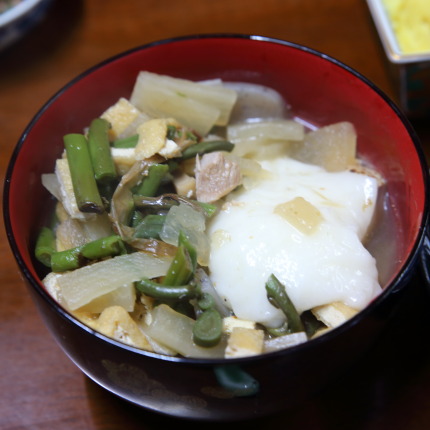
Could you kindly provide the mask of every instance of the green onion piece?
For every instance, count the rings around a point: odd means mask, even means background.
[[[202,155],[206,153],[217,151],[226,151],[230,152],[234,149],[234,144],[228,141],[222,140],[218,140],[216,141],[203,141],[196,144],[190,146],[183,150],[180,159],[184,160],[187,159],[192,158],[198,155]]]
[[[299,314],[296,309],[294,305],[288,296],[285,288],[283,284],[277,279],[275,275],[271,274],[265,286],[268,298],[274,305],[282,310],[285,315],[287,319],[289,333],[299,332],[304,331],[304,327]]]
[[[81,254],[81,246],[54,253],[51,258],[51,268],[53,272],[62,272],[76,269],[82,266],[83,262],[83,258]]]
[[[133,236],[137,238],[149,238],[160,239],[160,234],[162,230],[166,217],[165,215],[148,214],[136,225]]]
[[[51,267],[51,259],[52,255],[56,252],[55,245],[55,235],[52,229],[46,227],[42,227],[37,238],[35,249],[35,255],[38,261],[39,261],[48,267]]]
[[[99,193],[94,175],[94,170],[92,164],[87,142],[85,136],[81,134],[72,133],[64,136],[64,141],[74,192],[79,210],[83,212],[88,212],[103,213],[104,209],[102,201]]]
[[[184,285],[167,285],[158,283],[146,278],[144,278],[134,283],[136,288],[136,289],[142,293],[151,297],[162,300],[175,300],[184,298],[188,297],[192,295],[194,291],[194,286],[190,284]]]
[[[148,169],[148,174],[142,181],[140,185],[136,188],[135,194],[142,196],[146,196],[151,197],[155,196],[160,185],[163,179],[169,170],[169,166],[166,164],[152,164]]]
[[[221,314],[213,308],[209,308],[200,314],[193,326],[193,339],[196,344],[203,347],[211,347],[216,345],[220,341],[222,334],[222,328],[223,324]]]
[[[88,146],[92,164],[94,170],[95,178],[98,183],[111,183],[117,176],[116,168],[112,158],[109,139],[109,131],[110,125],[107,120],[100,118],[96,118],[91,122],[88,133]]]
[[[81,251],[82,256],[88,259],[95,260],[122,254],[126,253],[125,245],[123,241],[120,236],[116,235],[106,237],[102,238],[89,242],[82,246]]]
[[[133,148],[137,146],[139,136],[138,137],[138,134],[124,138],[115,140],[112,144],[113,147],[118,148]]]

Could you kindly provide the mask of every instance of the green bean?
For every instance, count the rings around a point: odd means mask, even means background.
[[[194,157],[198,155],[202,155],[206,153],[217,151],[226,151],[230,152],[234,149],[234,144],[228,141],[222,140],[212,141],[203,141],[196,144],[190,146],[183,150],[180,159],[185,160]]]
[[[169,166],[166,164],[152,164],[148,169],[148,176],[144,177],[140,185],[136,188],[135,194],[142,196],[152,197],[156,195],[160,185],[163,179],[169,170]]]
[[[109,122],[101,118],[96,118],[91,122],[88,133],[88,146],[92,164],[94,171],[95,178],[98,183],[111,183],[117,176],[116,168],[112,158],[109,140],[109,130],[110,126]]]
[[[51,268],[53,272],[62,272],[79,268],[83,265],[83,258],[81,254],[81,246],[54,253],[51,258]]]
[[[48,267],[51,267],[51,259],[52,255],[56,252],[55,245],[55,235],[52,229],[43,226],[37,238],[35,249],[35,255],[38,261],[39,261]]]
[[[72,133],[64,136],[64,141],[74,192],[79,210],[83,212],[88,212],[103,213],[104,209],[102,201],[97,187],[86,138],[82,134]]]
[[[289,325],[287,321],[286,321],[279,327],[274,328],[270,327],[265,327],[269,335],[276,337],[282,336],[291,333]]]
[[[203,347],[211,347],[216,345],[220,341],[222,334],[222,328],[223,324],[221,314],[213,308],[209,308],[199,315],[193,326],[193,339],[196,344]]]
[[[118,181],[117,180],[113,180],[113,181],[106,183],[99,183],[98,185],[99,193],[103,202],[103,198],[106,203],[107,204],[111,204],[110,203],[118,185]]]
[[[120,236],[116,235],[101,238],[73,248],[53,253],[51,257],[51,267],[54,272],[63,272],[69,270],[73,270],[83,266],[89,260],[96,260],[114,256],[126,253],[126,247]]]
[[[120,236],[116,235],[105,237],[89,242],[82,246],[81,251],[82,256],[88,259],[92,260],[101,259],[107,257],[111,257],[116,255],[125,254],[126,252],[125,246],[123,241]]]
[[[112,144],[113,147],[118,148],[133,148],[137,146],[139,135],[137,134],[124,138],[115,140]]]
[[[211,308],[214,308],[215,304],[215,301],[212,295],[208,293],[203,293],[199,299],[198,298],[197,304],[200,309],[205,311]]]
[[[191,284],[183,285],[171,285],[161,284],[146,278],[144,278],[134,283],[136,288],[136,289],[142,293],[151,297],[161,300],[175,300],[180,299],[191,296],[193,293],[195,286]]]
[[[281,309],[285,315],[287,319],[289,333],[299,332],[304,331],[304,327],[299,314],[296,309],[294,305],[288,296],[285,288],[283,284],[277,279],[275,275],[271,274],[265,286],[267,294],[269,301],[273,303],[277,307]]]
[[[136,238],[149,238],[160,239],[160,234],[162,230],[166,217],[165,215],[161,215],[149,214],[144,217],[136,226],[135,231],[133,236]]]

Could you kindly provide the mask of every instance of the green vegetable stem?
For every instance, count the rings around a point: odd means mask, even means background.
[[[180,158],[183,160],[187,159],[192,158],[198,155],[202,155],[206,153],[217,151],[226,151],[230,152],[234,149],[234,144],[228,141],[222,140],[212,141],[203,141],[188,147],[182,151],[182,155]]]
[[[160,239],[160,234],[162,230],[166,217],[165,215],[149,214],[144,217],[136,226],[133,236],[137,238],[149,238]]]
[[[178,195],[170,193],[164,194],[155,197],[138,195],[136,194],[133,195],[133,202],[135,207],[140,210],[168,211],[171,207],[179,205],[181,203],[187,204],[195,210],[203,213],[208,218],[212,217],[218,210],[217,206],[213,204],[201,202]]]
[[[142,196],[155,197],[160,185],[163,179],[169,170],[169,166],[166,164],[152,164],[148,169],[148,174],[142,181],[140,185],[136,188],[135,194]]]
[[[184,285],[190,282],[191,278],[193,277],[194,271],[193,262],[187,249],[184,245],[179,245],[176,253],[163,280],[163,285]]]
[[[209,308],[200,314],[193,326],[193,339],[196,344],[203,347],[211,347],[216,345],[220,341],[222,334],[222,327],[223,325],[222,318],[218,311],[213,308]]]
[[[300,332],[305,331],[304,326],[302,322],[299,314],[296,309],[294,305],[288,296],[285,288],[283,284],[277,279],[275,275],[271,274],[268,279],[265,286],[267,294],[269,301],[282,310],[286,317],[287,318],[288,330],[289,333]]]
[[[51,258],[51,268],[53,272],[63,272],[76,269],[80,267],[84,264],[84,260],[81,254],[81,247],[76,247],[69,249],[65,250],[54,253]]]
[[[52,255],[56,252],[55,243],[55,235],[52,229],[43,226],[37,238],[35,249],[35,255],[38,261],[39,261],[47,267],[51,267],[51,261]]]
[[[115,140],[112,145],[113,147],[118,148],[133,148],[137,146],[139,136],[138,137],[138,134],[124,138]]]
[[[112,158],[109,139],[109,130],[110,126],[109,122],[101,118],[96,118],[91,122],[88,133],[88,143],[89,151],[96,181],[103,184],[109,183],[116,179],[117,174],[114,162]]]
[[[88,259],[93,260],[109,257],[126,253],[126,249],[123,241],[120,236],[116,235],[112,235],[110,236],[94,240],[82,246],[81,252],[82,256]]]
[[[101,238],[73,248],[53,253],[51,257],[51,269],[55,272],[62,272],[76,269],[84,265],[87,260],[96,260],[114,256],[126,253],[125,245],[120,236],[116,235]]]
[[[64,136],[63,138],[70,170],[74,192],[79,210],[83,212],[88,212],[103,213],[104,209],[95,178],[87,141],[84,135],[75,133],[71,133]]]
[[[137,290],[144,294],[157,299],[170,301],[171,300],[177,300],[185,298],[192,296],[195,287],[191,284],[183,285],[168,285],[159,283],[146,278],[144,278],[134,283],[137,289]]]

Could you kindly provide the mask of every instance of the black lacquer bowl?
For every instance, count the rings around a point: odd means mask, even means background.
[[[33,298],[47,326],[62,349],[83,372],[106,389],[135,404],[170,416],[207,420],[241,420],[269,414],[293,406],[325,386],[366,352],[375,341],[401,303],[402,294],[408,289],[408,281],[417,267],[426,233],[428,213],[427,189],[428,183],[426,162],[417,137],[406,118],[384,94],[364,77],[332,58],[307,48],[283,41],[249,35],[205,35],[166,40],[133,49],[101,64],[82,74],[61,90],[42,107],[24,132],[13,154],[7,174],[4,196],[4,218],[10,245]],[[316,125],[324,125],[345,120],[355,124],[358,134],[358,151],[360,156],[376,167],[386,180],[381,206],[386,210],[377,222],[370,244],[377,258],[384,290],[369,306],[345,324],[320,337],[293,348],[256,357],[226,360],[212,360],[173,358],[146,352],[121,344],[95,332],[78,321],[56,303],[45,290],[40,281],[41,271],[33,257],[35,235],[47,216],[48,193],[41,185],[41,174],[53,171],[55,159],[62,153],[62,135],[82,130],[92,119],[122,96],[128,97],[140,69],[195,80],[214,78],[268,85],[282,94],[300,118]]]

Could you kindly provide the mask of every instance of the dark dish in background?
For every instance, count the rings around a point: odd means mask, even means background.
[[[2,0],[0,3],[0,51],[12,45],[29,32],[42,20],[52,0]]]
[[[6,348],[2,359],[10,370],[4,379],[1,425],[5,428],[22,425],[44,428],[49,425],[65,428],[153,428],[163,425],[178,425],[171,420],[160,418],[138,410],[118,400],[88,381],[71,365],[48,336],[23,289],[7,250],[4,245],[4,284],[12,287],[2,290],[2,302],[5,307],[2,340]],[[318,396],[298,407],[265,420],[256,421],[255,426],[274,426],[287,423],[294,428],[333,428],[337,425],[352,428],[402,428],[407,424],[409,428],[423,428],[427,422],[425,394],[429,379],[428,346],[421,340],[427,332],[425,290],[421,288],[422,281],[418,280],[414,289],[419,296],[405,300],[409,312],[398,318],[390,332],[371,353]],[[129,6],[103,3],[106,9],[98,9],[99,3],[87,2],[84,16],[69,33],[65,25],[57,43],[70,51],[52,49],[48,54],[42,49],[37,57],[33,48],[41,39],[26,40],[19,53],[10,52],[7,57],[8,74],[2,71],[3,82],[9,82],[1,105],[3,118],[14,118],[14,122],[4,120],[4,132],[13,143],[8,144],[8,156],[21,131],[47,97],[79,72],[110,55],[141,43],[143,37],[148,41],[189,32],[184,23],[183,7],[174,10],[182,19],[161,29],[157,24],[165,18],[164,9],[169,1],[154,8],[147,16],[146,35],[129,20],[128,33],[123,24],[130,12],[140,10],[136,3],[130,2]],[[303,43],[333,55],[358,69],[389,93],[392,84],[387,80],[381,58],[374,54],[378,52],[377,39],[373,37],[371,20],[361,2],[328,2],[310,14],[315,2],[301,2],[300,7],[292,2],[269,2],[263,14],[259,7],[238,2],[233,6],[217,2],[218,6],[202,21],[203,12],[197,1],[186,15],[195,28],[202,31],[215,30],[235,30],[247,32],[253,30]],[[27,53],[26,64],[32,59],[33,69],[20,69],[19,73],[9,73],[20,63],[23,52]],[[73,22],[74,6],[64,7],[64,3],[56,12],[57,19],[68,11],[67,21]],[[118,29],[110,40],[110,46],[106,47],[106,36],[114,28]],[[93,49],[79,45],[86,38],[93,41]],[[111,30],[103,30],[100,19],[110,23]],[[25,94],[27,103],[24,112],[21,101]],[[60,26],[60,21],[51,22],[51,29]],[[81,56],[68,57],[77,50]],[[357,24],[348,30],[351,19]],[[227,20],[224,11],[231,11]],[[123,39],[116,36],[123,30]],[[209,15],[213,24],[208,28]],[[32,87],[32,98],[27,94]],[[38,386],[37,395],[32,389]],[[327,37],[320,38],[322,31]],[[302,23],[295,26],[296,19]]]

